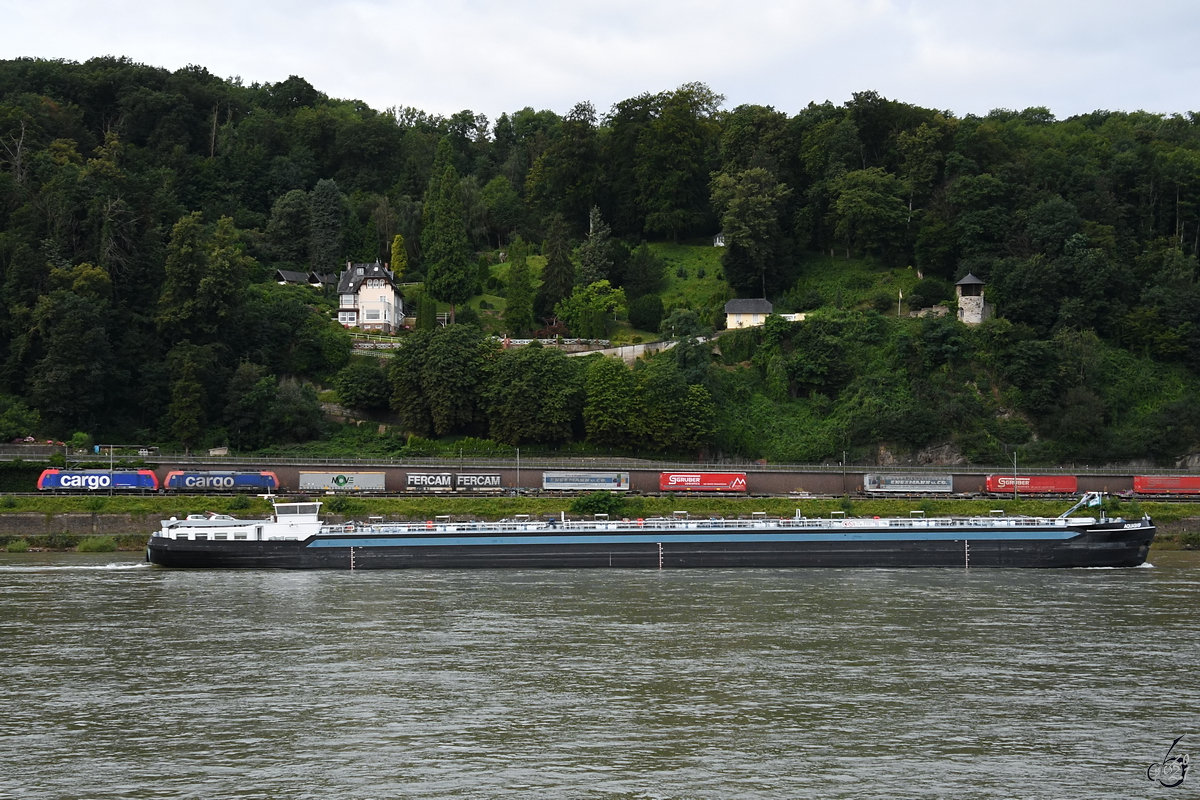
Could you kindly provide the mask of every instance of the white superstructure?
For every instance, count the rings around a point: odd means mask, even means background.
[[[269,541],[274,540],[303,540],[319,532],[322,528],[319,514],[322,503],[318,502],[298,503],[273,503],[275,514],[267,519],[257,520],[241,520],[226,514],[192,514],[181,520],[175,517],[162,521],[160,530],[153,535],[172,539]]]

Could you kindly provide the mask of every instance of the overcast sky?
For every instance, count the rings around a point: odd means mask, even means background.
[[[577,101],[590,100],[602,114],[617,101],[699,80],[726,97],[726,108],[753,102],[793,113],[812,101],[841,103],[860,90],[961,115],[999,108],[1049,107],[1058,118],[1098,109],[1179,112],[1200,109],[1200,7],[1198,0],[751,0],[506,0],[200,0],[182,4],[173,0],[0,0],[0,58],[25,56],[83,61],[97,55],[121,55],[169,70],[196,63],[223,77],[240,76],[244,82],[277,82],[297,73],[331,97],[359,99],[378,109],[404,104],[442,115],[470,108],[491,118],[526,106],[566,113]]]

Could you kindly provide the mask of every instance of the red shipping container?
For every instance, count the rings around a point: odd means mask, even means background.
[[[660,477],[660,491],[699,491],[722,492],[747,492],[746,473],[661,472]]]
[[[1152,494],[1200,494],[1200,476],[1133,476],[1133,489],[1135,493]]]
[[[1064,493],[1069,494],[1078,492],[1078,482],[1076,476],[1037,476],[1015,475],[1016,489],[1017,493]],[[988,492],[1005,493],[1013,493],[1014,476],[1010,474],[988,475],[986,484]]]

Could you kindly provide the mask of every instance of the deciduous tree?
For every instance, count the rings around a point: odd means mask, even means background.
[[[482,398],[492,439],[516,446],[524,442],[564,442],[571,438],[573,425],[580,415],[583,395],[577,360],[569,358],[560,350],[532,345],[503,352],[488,364]]]
[[[587,367],[584,386],[586,395],[583,416],[588,441],[603,446],[628,448],[638,445],[646,433],[644,426],[645,409],[634,373],[619,358],[593,357]]]
[[[779,217],[783,203],[790,193],[766,168],[754,167],[733,175],[721,173],[713,178],[711,187],[713,204],[720,217],[726,241],[726,249],[722,259],[727,280],[739,294],[759,293],[763,297],[767,297],[768,275],[772,290],[779,289],[780,277],[786,273],[781,262],[781,231]]]

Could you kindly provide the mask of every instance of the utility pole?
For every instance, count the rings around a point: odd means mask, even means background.
[[[1012,454],[1013,460],[1013,478],[1014,500],[1018,499],[1017,464],[1017,452],[1015,446]]]

